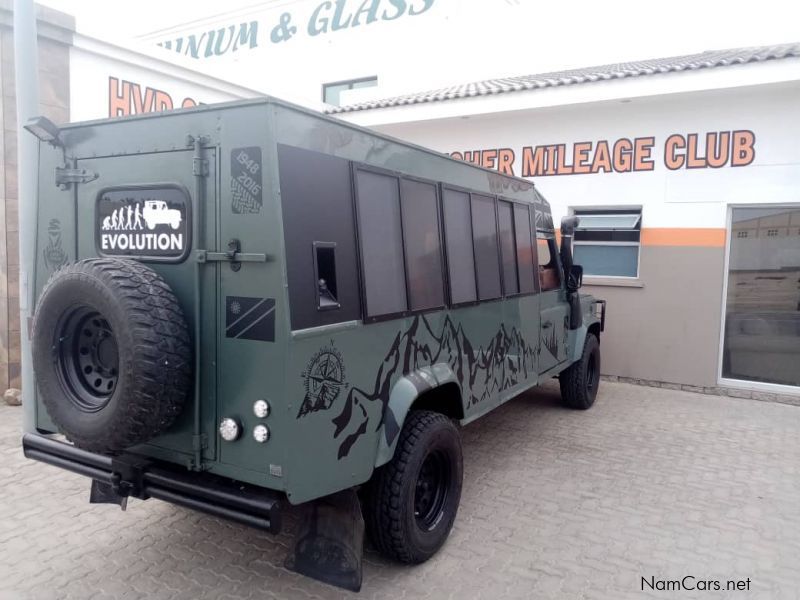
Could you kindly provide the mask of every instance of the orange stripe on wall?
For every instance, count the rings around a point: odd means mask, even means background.
[[[649,246],[684,246],[707,247],[725,247],[726,230],[722,228],[642,228],[641,233],[641,244]]]
[[[641,244],[651,246],[687,246],[710,247],[725,247],[726,230],[722,228],[642,228],[641,233]],[[560,230],[555,230],[556,239],[560,246],[561,237]]]

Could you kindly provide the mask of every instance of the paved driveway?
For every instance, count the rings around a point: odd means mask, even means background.
[[[413,569],[388,563],[367,548],[361,598],[611,598],[798,598],[800,576],[800,407],[603,382],[597,405],[587,413],[561,409],[553,386],[522,396],[464,429],[465,477],[461,508],[449,541],[434,559]],[[88,505],[88,480],[23,458],[19,446],[21,409],[1,406],[0,421],[0,598],[315,598],[358,597],[285,571],[281,566],[295,523],[290,516],[286,533],[276,537],[155,501],[131,501],[127,513],[111,506]],[[724,591],[657,591],[677,579],[691,587],[706,579],[719,581]],[[750,591],[725,592],[727,580],[740,580]]]

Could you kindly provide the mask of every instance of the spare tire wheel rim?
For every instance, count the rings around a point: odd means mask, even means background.
[[[415,486],[414,501],[414,514],[417,525],[422,531],[430,531],[436,527],[444,515],[444,508],[449,492],[451,475],[450,471],[451,467],[446,452],[442,449],[438,448],[430,451],[426,456],[422,463]]]
[[[91,307],[81,306],[65,312],[56,328],[56,341],[57,371],[68,398],[77,408],[84,412],[97,412],[108,404],[116,388],[119,375],[119,357],[117,341],[109,322],[100,312]]]

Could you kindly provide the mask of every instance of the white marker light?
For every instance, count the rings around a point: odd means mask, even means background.
[[[253,411],[256,417],[261,418],[266,418],[270,412],[270,408],[269,404],[266,400],[260,399],[254,402]]]
[[[263,443],[269,440],[270,434],[269,430],[267,426],[262,424],[258,424],[253,430],[253,437],[258,443]]]
[[[240,436],[241,428],[238,422],[231,418],[223,418],[220,423],[219,428],[220,436],[226,441],[235,441]]]

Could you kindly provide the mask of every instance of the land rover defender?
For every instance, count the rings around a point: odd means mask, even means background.
[[[36,390],[24,390],[31,427],[22,440],[26,456],[90,477],[90,501],[125,505],[128,498],[156,498],[274,532],[280,530],[282,506],[301,504],[308,509],[286,566],[348,589],[360,589],[363,524],[378,551],[407,563],[422,563],[442,546],[455,520],[463,481],[459,428],[540,382],[558,377],[565,405],[588,410],[597,395],[605,302],[578,293],[583,270],[572,262],[571,239],[577,216],[563,220],[559,249],[548,203],[531,182],[488,170],[271,98],[56,127],[39,119],[30,130],[52,132],[39,143],[37,262],[29,266],[37,304],[31,330]]]

